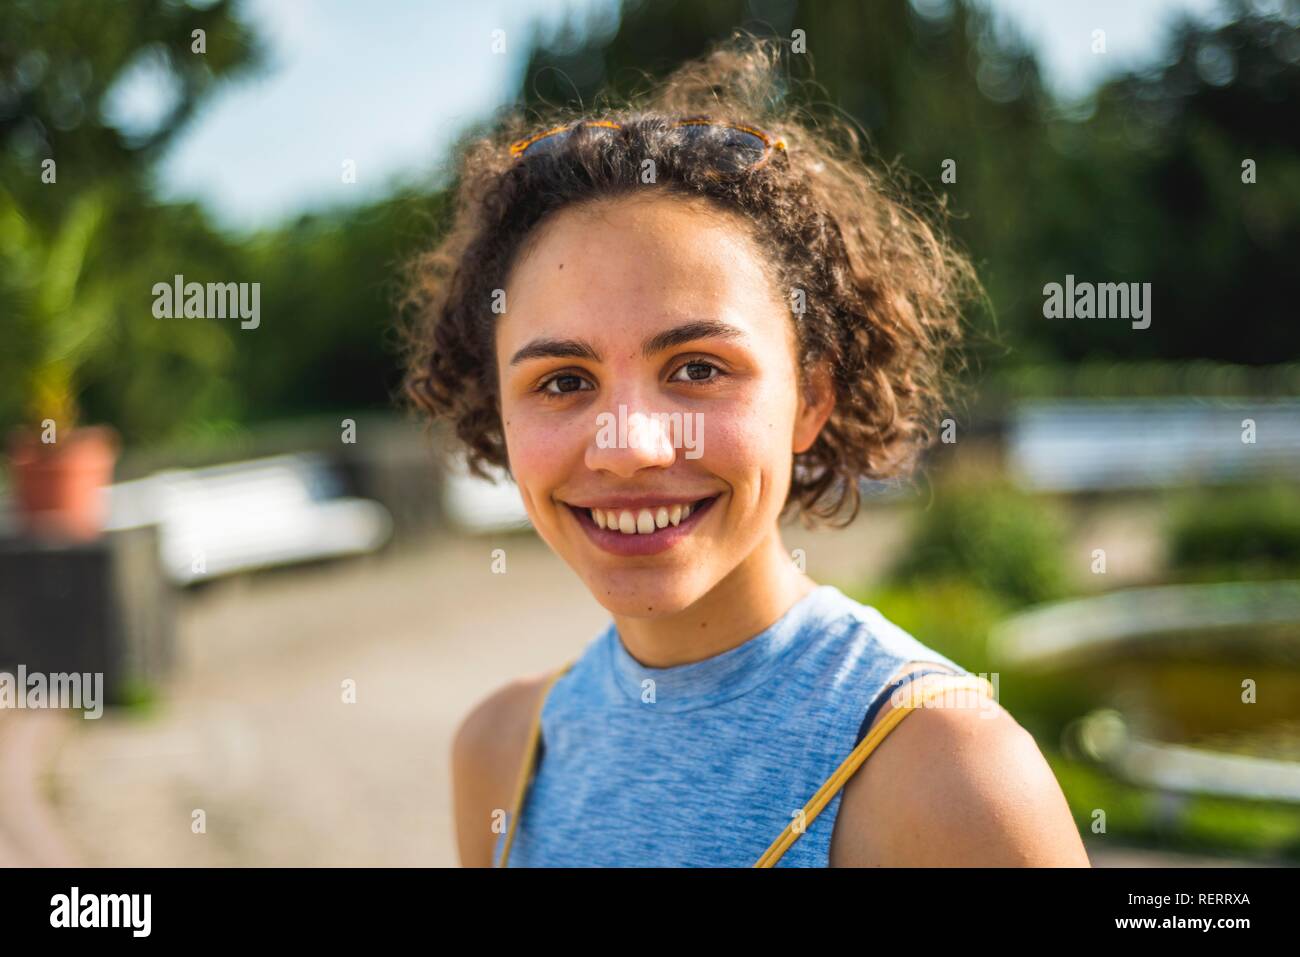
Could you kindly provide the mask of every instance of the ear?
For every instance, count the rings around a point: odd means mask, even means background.
[[[807,388],[801,390],[793,434],[793,452],[798,455],[812,446],[829,417],[835,405],[835,398],[830,368],[823,362],[815,365],[807,374]]]

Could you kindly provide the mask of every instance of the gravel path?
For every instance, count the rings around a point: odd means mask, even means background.
[[[582,647],[604,622],[604,612],[535,538],[460,540],[421,551],[215,583],[186,602],[182,621],[183,663],[158,710],[145,718],[112,714],[72,729],[55,756],[52,771],[55,799],[70,841],[89,865],[453,865],[454,861],[447,753],[453,728],[474,701],[507,678],[551,666]],[[490,572],[493,547],[506,548],[506,575]],[[206,833],[191,830],[196,808],[206,814]],[[355,681],[355,703],[343,702],[344,681]]]

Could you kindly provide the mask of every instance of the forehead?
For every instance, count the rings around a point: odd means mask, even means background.
[[[732,323],[753,326],[767,313],[782,309],[766,261],[746,219],[694,198],[655,194],[607,200],[563,210],[544,223],[524,247],[507,284],[507,311],[498,324],[498,338],[554,333],[566,328],[594,326],[610,336],[625,328],[641,333],[648,324],[662,324],[667,318],[728,318]]]

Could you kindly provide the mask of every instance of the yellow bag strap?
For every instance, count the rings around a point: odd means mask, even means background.
[[[937,677],[924,682],[920,690],[909,689],[906,702],[890,710],[885,717],[855,748],[805,805],[801,814],[797,814],[753,866],[758,867],[772,867],[794,843],[878,745],[909,713],[935,696],[965,689],[993,697],[997,693],[986,677],[973,675]]]
[[[536,760],[541,728],[541,714],[552,685],[572,667],[577,659],[572,659],[551,675],[543,686],[539,702],[534,712],[529,731],[524,760],[518,777],[509,815],[507,832],[500,860],[496,866],[502,868],[506,867],[515,832],[518,819]]]

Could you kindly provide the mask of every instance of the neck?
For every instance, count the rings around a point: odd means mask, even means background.
[[[615,626],[630,655],[646,667],[665,668],[699,661],[728,651],[770,627],[798,601],[818,586],[796,566],[785,548],[778,529],[774,526],[772,532],[745,560],[701,598],[675,615],[653,618],[615,617]]]

